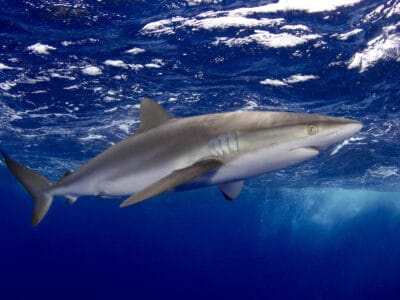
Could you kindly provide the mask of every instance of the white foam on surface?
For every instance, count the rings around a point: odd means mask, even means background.
[[[331,36],[336,37],[340,40],[344,40],[343,41],[347,40],[351,37],[357,35],[363,31],[363,30],[358,28],[351,31],[345,33],[339,34],[334,34]]]
[[[157,64],[153,63],[149,63],[145,64],[145,67],[150,68],[161,68],[161,66]]]
[[[166,35],[170,35],[175,33],[174,28],[178,27],[177,26],[181,27],[183,21],[187,21],[189,19],[178,16],[168,19],[166,19],[153,22],[146,24],[141,30],[141,32],[145,34]]]
[[[130,132],[130,125],[128,124],[121,124],[118,126],[120,130],[127,134],[131,133]]]
[[[113,78],[116,80],[126,80],[127,79],[127,75],[123,74],[119,75],[115,75]]]
[[[111,113],[117,111],[118,108],[117,107],[113,107],[109,109],[105,109],[104,112],[107,113]]]
[[[387,19],[392,17],[394,15],[400,15],[400,2],[398,1],[387,1],[386,3],[382,4],[377,7],[363,18],[363,23],[368,23],[375,22],[378,20],[385,18]]]
[[[44,76],[37,76],[34,78],[29,77],[25,75],[22,76],[16,80],[16,83],[27,84],[31,84],[33,85],[39,82],[46,82],[51,80],[51,78],[47,76],[43,75]]]
[[[341,7],[347,7],[352,6],[361,2],[362,0],[301,0],[303,1],[295,0],[280,0],[279,2],[265,5],[257,7],[235,9],[230,12],[231,15],[236,15],[245,16],[257,13],[273,13],[291,11],[301,11],[309,13],[316,13],[327,12],[336,10]]]
[[[299,24],[295,25],[285,25],[280,28],[281,30],[285,30],[302,31],[311,31],[309,27],[305,25]]]
[[[91,76],[97,76],[102,74],[102,70],[99,67],[90,65],[85,67],[81,70],[83,74]]]
[[[138,71],[144,68],[145,67],[141,64],[130,64],[129,67],[133,70]]]
[[[106,137],[102,135],[98,134],[90,134],[85,137],[80,138],[78,139],[84,142],[94,140],[105,139]]]
[[[313,75],[308,75],[296,74],[287,78],[281,79],[270,79],[268,78],[264,80],[260,81],[260,84],[274,86],[287,86],[291,84],[301,83],[306,81],[318,79],[320,77]]]
[[[99,42],[99,39],[91,38],[84,38],[84,39],[73,41],[68,41],[66,40],[61,42],[60,44],[65,47],[68,47],[72,45],[78,45],[93,44]]]
[[[254,100],[246,100],[246,105],[239,110],[242,111],[253,111],[259,107],[258,103]]]
[[[76,78],[74,76],[64,75],[54,72],[52,72],[49,74],[52,78],[67,79],[71,81],[76,80]]]
[[[33,85],[37,83],[37,81],[35,79],[28,77],[24,75],[15,82],[25,84],[31,84]]]
[[[262,19],[249,18],[238,16],[235,17],[231,16],[225,16],[223,17],[213,18],[195,19],[187,20],[183,22],[183,26],[187,26],[192,27],[198,29],[212,30],[217,29],[225,29],[235,27],[248,28],[268,26],[272,26],[280,24],[284,22],[284,19],[280,18],[275,19],[261,18]]]
[[[216,38],[212,45],[218,45],[223,44],[229,47],[240,46],[249,44],[254,42],[265,47],[270,48],[286,48],[298,46],[313,40],[320,38],[321,36],[317,34],[309,34],[297,36],[297,35],[286,33],[279,33],[275,34],[268,31],[262,30],[255,30],[254,33],[246,37],[238,38],[226,38],[228,37]]]
[[[206,30],[213,31],[234,28],[238,28],[237,34],[233,37],[219,36],[211,44],[215,46],[224,45],[231,47],[246,45],[254,42],[262,46],[270,48],[275,48],[294,47],[322,37],[318,34],[313,34],[308,26],[301,24],[285,24],[285,19],[281,18],[259,17],[258,14],[269,13],[274,13],[283,11],[298,10],[308,12],[315,12],[332,11],[340,7],[350,6],[362,1],[360,0],[338,0],[316,1],[312,0],[306,1],[282,0],[277,3],[254,7],[239,8],[234,10],[208,11],[204,12],[192,17],[187,17],[177,16],[152,22],[145,25],[140,32],[145,35],[172,35],[178,30],[184,28],[191,31]],[[278,29],[285,32],[276,32],[276,26],[282,26]],[[254,32],[248,32],[244,29],[254,29]],[[273,30],[265,30],[271,28]]]
[[[364,23],[366,23],[370,22],[380,16],[382,12],[385,7],[385,5],[383,4],[381,4],[371,12],[366,15],[363,20]]]
[[[62,41],[61,44],[62,46],[67,47],[74,44],[74,42],[68,41]]]
[[[125,51],[125,53],[133,55],[137,55],[138,54],[143,53],[147,50],[141,48],[135,47],[130,49]]]
[[[400,15],[400,3],[398,0],[393,6],[389,6],[389,7],[385,9],[385,17],[388,18],[392,17],[394,15]],[[391,4],[389,0],[387,3],[389,5]]]
[[[0,63],[0,71],[5,70],[10,70],[15,68],[13,68],[8,66],[2,63]]]
[[[288,85],[285,81],[277,79],[271,79],[267,78],[267,79],[260,81],[260,84],[274,86],[286,86]]]
[[[138,119],[130,118],[129,119],[115,120],[114,119],[111,123],[111,126],[114,127],[118,128],[119,131],[121,131],[126,135],[132,134],[132,129],[138,127],[139,121]],[[128,107],[133,107],[139,110],[140,104],[131,106]]]
[[[103,64],[114,67],[119,68],[127,69],[131,69],[137,71],[138,71],[144,68],[144,66],[140,64],[128,64],[126,63],[122,60],[107,60],[103,62]],[[120,75],[120,77],[115,77],[115,79],[126,79],[125,75]],[[161,64],[156,66],[154,67],[160,67],[162,66]]]
[[[336,10],[341,7],[349,7],[361,2],[363,0],[305,0],[301,1],[297,0],[280,0],[279,2],[255,7],[248,7],[222,11],[209,11],[199,14],[191,19],[178,16],[149,23],[142,28],[141,32],[145,34],[151,34],[160,35],[165,34],[170,35],[175,33],[175,29],[187,26],[197,28],[201,28],[209,30],[218,28],[239,27],[256,27],[272,25],[281,22],[282,19],[252,18],[248,18],[249,15],[282,12],[289,11],[301,11],[309,13],[318,13]]]
[[[292,47],[300,45],[308,42],[308,41],[317,39],[321,37],[320,35],[316,34],[309,34],[298,36],[291,34],[286,33],[276,34],[268,32],[269,31],[256,30],[254,34],[250,36],[253,40],[257,42],[257,43],[266,47],[278,48],[287,47]]]
[[[63,88],[65,90],[72,90],[79,89],[79,85],[75,84],[75,85],[68,86]]]
[[[34,91],[30,94],[44,94],[48,92],[45,90],[36,90],[38,91]]]
[[[52,46],[44,44],[38,43],[32,45],[27,47],[27,51],[28,50],[35,54],[48,55],[50,54],[50,51],[52,51],[56,50],[56,48]]]
[[[0,84],[0,89],[5,90],[3,91],[7,91],[9,90],[13,87],[17,85],[18,84],[14,81],[10,81],[6,80],[8,81],[2,82]]]
[[[144,26],[141,31],[143,34],[160,35],[169,35],[174,34],[177,28],[189,27],[193,30],[197,30],[201,29],[208,30],[223,29],[239,27],[242,28],[249,28],[271,26],[282,24],[285,20],[281,18],[276,18],[272,19],[266,18],[257,19],[238,16],[227,16],[209,17],[203,13],[202,17],[188,18],[176,17],[150,23]]]
[[[287,78],[285,81],[290,84],[298,83],[307,81],[312,80],[318,79],[320,77],[313,75],[308,75],[296,74]]]
[[[165,65],[165,62],[161,59],[156,58],[158,59],[153,59],[152,58],[151,63],[148,63],[144,65],[144,66],[148,68],[158,68],[156,69],[160,68]]]
[[[7,91],[16,86],[19,84],[25,84],[34,85],[41,82],[47,82],[51,80],[51,77],[45,72],[38,72],[39,75],[33,78],[28,76],[27,75],[23,73],[19,74],[17,78],[12,80],[7,80],[3,82],[0,83],[0,89]],[[14,69],[21,70],[21,68],[20,68],[16,68]]]
[[[128,63],[127,65],[124,61],[120,60],[113,60],[107,59],[109,60],[106,60],[102,63],[109,66],[118,67],[122,68],[127,69],[129,68]]]
[[[382,60],[394,60],[398,62],[400,61],[400,34],[398,29],[400,28],[400,23],[395,25],[389,26],[383,28],[383,33],[371,40],[367,43],[367,47],[359,52],[355,53],[348,63],[348,69],[359,69],[359,72],[362,73],[368,69],[372,67],[378,62]]]
[[[398,176],[400,175],[400,171],[397,167],[393,166],[375,166],[367,170],[367,173],[371,176],[377,178],[385,178],[393,176]]]
[[[199,5],[204,3],[209,4],[216,4],[222,2],[222,0],[186,0],[187,5],[190,6],[194,6]]]

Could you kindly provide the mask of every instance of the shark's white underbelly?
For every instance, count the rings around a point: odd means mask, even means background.
[[[237,181],[271,172],[291,166],[312,158],[318,155],[319,151],[312,148],[303,148],[291,149],[287,146],[274,146],[242,154],[237,156],[214,172],[211,172],[200,177],[177,188],[176,190],[185,190],[210,185],[216,185],[228,182]]]
[[[262,149],[243,154],[239,156],[220,168],[218,171],[211,175],[207,184],[217,184],[234,181],[257,176],[291,166],[312,158],[318,155],[319,151],[312,148],[304,148],[290,149],[278,146],[276,147],[269,147],[265,149]]]

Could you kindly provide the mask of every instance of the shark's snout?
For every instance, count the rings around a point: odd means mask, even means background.
[[[341,119],[336,122],[334,122],[321,126],[320,131],[316,136],[309,140],[309,147],[313,147],[319,150],[323,148],[327,147],[351,137],[352,136],[359,131],[360,131],[363,125],[360,122],[348,119]]]
[[[337,129],[332,133],[330,134],[336,136],[340,139],[345,139],[352,136],[353,135],[359,131],[360,131],[363,126],[362,123],[361,123],[357,121],[349,120],[349,122],[342,125],[339,125]]]

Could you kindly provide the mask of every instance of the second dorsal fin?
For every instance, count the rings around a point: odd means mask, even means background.
[[[140,125],[136,132],[136,134],[142,133],[158,126],[171,119],[173,117],[163,109],[159,104],[152,100],[148,98],[143,98],[140,109]]]

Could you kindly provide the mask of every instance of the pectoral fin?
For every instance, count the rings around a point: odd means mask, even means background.
[[[123,202],[119,207],[123,207],[131,205],[147,199],[172,189],[195,178],[199,176],[215,169],[219,167],[223,164],[221,161],[213,159],[206,160],[200,161],[188,167],[182,169],[176,170],[167,176],[151,184],[147,187],[132,196]]]
[[[239,196],[243,187],[244,181],[242,180],[240,181],[233,182],[221,184],[220,183],[219,187],[224,196],[227,200],[233,200]]]

